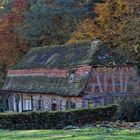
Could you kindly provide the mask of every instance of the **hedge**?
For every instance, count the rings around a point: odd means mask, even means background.
[[[34,112],[18,113],[14,113],[10,114],[8,113],[0,114],[0,129],[9,129],[13,130],[13,129],[17,130],[34,129],[61,129],[69,125],[82,126],[86,124],[93,124],[97,122],[106,121],[112,121],[114,118],[117,111],[118,107],[114,105],[112,105],[112,106],[96,108],[94,109],[85,109],[79,110],[61,111],[43,112]]]

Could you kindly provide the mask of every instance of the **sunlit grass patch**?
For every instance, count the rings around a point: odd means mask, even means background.
[[[4,130],[0,130],[0,140],[139,140],[140,136],[140,130],[130,130],[126,129],[108,128],[100,127],[96,127],[94,128],[77,129],[65,130],[24,130],[12,131]]]

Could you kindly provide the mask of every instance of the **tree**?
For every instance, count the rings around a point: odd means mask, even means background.
[[[108,44],[109,46],[118,51],[123,55],[124,55],[124,53],[128,60],[130,57],[132,60],[138,64],[140,63],[139,61],[140,55],[139,57],[140,45],[140,16],[140,1],[138,0],[132,0],[134,1],[128,0],[105,0],[101,3],[97,3],[93,8],[93,12],[95,12],[97,16],[93,19],[89,19],[83,22],[81,22],[81,24],[77,26],[77,30],[72,34],[71,39],[67,42],[70,43],[81,42],[81,40],[92,40],[96,38],[98,38],[102,40]]]
[[[130,58],[134,60],[134,61],[137,60],[138,53],[139,49],[140,39],[140,27],[139,29],[140,21],[140,17],[138,13],[140,12],[139,8],[140,4],[140,1],[136,0],[131,1],[129,0],[106,0],[103,4],[99,5],[96,6],[95,10],[98,16],[96,17],[96,21],[98,25],[102,30],[107,32],[109,36],[107,41],[110,46],[117,49],[122,55],[125,54],[125,55],[128,59]]]
[[[17,34],[15,30],[17,26],[20,26],[23,22],[24,21],[23,12],[27,9],[28,5],[25,0],[15,0],[14,2],[13,0],[12,6],[10,10],[10,12],[3,13],[0,17],[0,43],[1,41],[0,50],[0,55],[1,53],[0,61],[7,67],[13,65],[21,55],[24,51],[24,49],[26,45],[24,41],[24,40],[21,35]]]
[[[18,29],[19,33],[24,35],[24,36],[28,42],[29,42],[30,46],[35,47],[53,44],[65,44],[69,39],[71,34],[75,29],[75,28],[79,22],[86,18],[90,13],[88,6],[88,1],[86,0],[71,0],[67,1],[59,0],[60,1],[52,0],[36,0],[33,4],[32,0],[30,3],[31,6],[30,10],[25,13],[25,22],[23,26]]]

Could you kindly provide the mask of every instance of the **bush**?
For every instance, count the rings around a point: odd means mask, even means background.
[[[120,101],[120,106],[118,110],[118,116],[117,116],[119,120],[132,121],[140,121],[140,97],[129,97],[126,99],[124,99]]]
[[[86,124],[93,124],[100,121],[109,121],[113,120],[117,110],[117,106],[111,106],[109,107],[105,107],[92,109],[88,109],[76,110],[67,111],[61,112],[63,111],[47,112],[36,112],[22,113],[4,114],[0,114],[0,129],[62,129],[66,127],[67,126],[75,126],[80,127],[85,125]]]

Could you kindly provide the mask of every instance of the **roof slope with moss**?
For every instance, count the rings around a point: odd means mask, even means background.
[[[83,44],[63,45],[59,46],[48,46],[40,48],[34,48],[29,51],[19,63],[12,68],[13,69],[25,69],[42,68],[46,68],[44,67],[51,68],[60,68],[72,66],[76,65],[89,64],[91,61],[94,50],[93,50],[96,46],[91,47],[91,43],[85,43]]]
[[[127,64],[128,64],[128,62],[125,58],[120,56],[116,53],[114,53],[107,47],[104,44],[95,42],[91,42],[87,43],[70,45],[54,46],[53,46],[41,48],[34,48],[29,51],[19,63],[12,68],[12,70],[24,70],[46,68],[52,69],[54,68],[67,69],[71,70],[74,67],[80,66],[86,64],[86,65],[103,66],[123,66]],[[45,75],[8,75],[6,79],[5,83],[2,89],[7,90],[21,92],[40,93],[44,93],[55,94],[63,96],[78,96],[82,94],[83,94],[90,72],[90,70],[89,69],[89,74],[82,76],[76,76],[74,81],[73,83],[69,83],[69,77],[59,77],[53,76],[55,77],[49,77]]]
[[[15,65],[15,66],[11,68],[17,70],[25,69],[44,68],[62,68],[67,67],[80,65],[87,64],[99,66],[123,66],[129,63],[124,57],[115,52],[111,52],[113,51],[105,45],[101,43],[98,46],[97,44],[92,42],[88,42],[88,43],[75,44],[69,45],[49,46],[36,48],[32,48],[24,57],[20,62]]]
[[[64,96],[76,96],[81,95],[85,86],[87,80],[86,78],[88,77],[77,77],[74,82],[70,84],[69,81],[68,77],[66,78],[49,77],[45,76],[21,76],[17,77],[7,77],[4,88],[2,89],[6,89],[11,91],[31,93],[43,93],[54,94]]]

